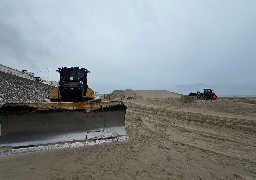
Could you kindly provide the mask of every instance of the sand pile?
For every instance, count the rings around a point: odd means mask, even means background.
[[[133,92],[138,96],[144,99],[158,99],[175,98],[180,98],[182,95],[176,93],[170,92],[166,90],[134,90]]]
[[[183,95],[182,97],[181,95],[180,102],[183,103],[193,103],[199,100],[197,98],[193,96]]]
[[[131,90],[127,89],[128,90],[115,90],[111,93],[109,95],[112,101],[113,100],[125,100],[134,99],[134,100],[138,98],[140,98],[133,92],[135,91]]]
[[[170,92],[166,90],[134,90],[128,89],[126,90],[115,90],[110,94],[111,100],[116,100],[120,99],[124,100],[135,99],[158,99],[175,98],[179,98],[183,96],[181,95],[176,93]]]

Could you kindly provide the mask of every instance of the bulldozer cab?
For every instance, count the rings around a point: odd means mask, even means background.
[[[204,89],[203,93],[204,99],[209,100],[216,100],[217,98],[217,97],[213,90],[211,89]]]
[[[212,89],[203,89],[204,96],[205,95],[212,95],[212,91],[213,93]]]
[[[61,101],[68,102],[81,102],[83,101],[83,97],[86,96],[87,88],[88,88],[87,81],[87,73],[89,73],[89,71],[88,70],[84,68],[72,67],[71,68],[63,67],[64,68],[60,68],[56,71],[60,73],[59,90],[60,91]]]

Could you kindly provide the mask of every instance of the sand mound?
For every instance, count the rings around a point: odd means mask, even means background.
[[[170,92],[166,90],[133,90],[134,93],[138,96],[144,99],[157,99],[174,98],[180,98],[181,96],[181,95],[176,93]]]
[[[128,90],[115,90],[110,94],[111,98],[111,100],[124,99],[139,99],[137,98],[144,99],[159,99],[176,98],[180,98],[183,96],[181,95],[176,93],[170,92],[166,90],[130,90],[126,89]]]
[[[180,102],[183,103],[194,103],[197,99],[197,98],[193,96],[184,95],[180,98]]]
[[[133,90],[114,90],[110,95],[111,100],[118,100],[133,99],[137,99],[138,97],[134,92]]]

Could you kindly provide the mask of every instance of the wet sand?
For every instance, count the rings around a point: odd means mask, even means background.
[[[75,148],[55,150],[31,153],[23,153],[0,157],[0,179],[256,179],[256,98],[244,98],[240,97],[232,98],[220,98],[216,101],[204,101],[185,96],[180,95],[166,91],[136,91],[129,90],[125,91],[116,91],[111,94],[111,99],[116,100],[123,99],[128,108],[126,115],[126,129],[130,139],[126,142],[120,142]]]

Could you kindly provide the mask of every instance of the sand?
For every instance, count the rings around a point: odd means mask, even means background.
[[[53,150],[40,152],[19,154],[0,157],[0,179],[198,179],[256,179],[256,98],[244,98],[240,97],[232,98],[220,98],[216,101],[209,101],[197,100],[191,97],[184,96],[166,91],[158,90],[152,91],[139,91],[128,90],[124,91],[116,91],[111,94],[111,99],[117,100],[122,99],[127,106],[126,123],[126,127],[129,137],[129,141],[90,146],[78,148]]]

